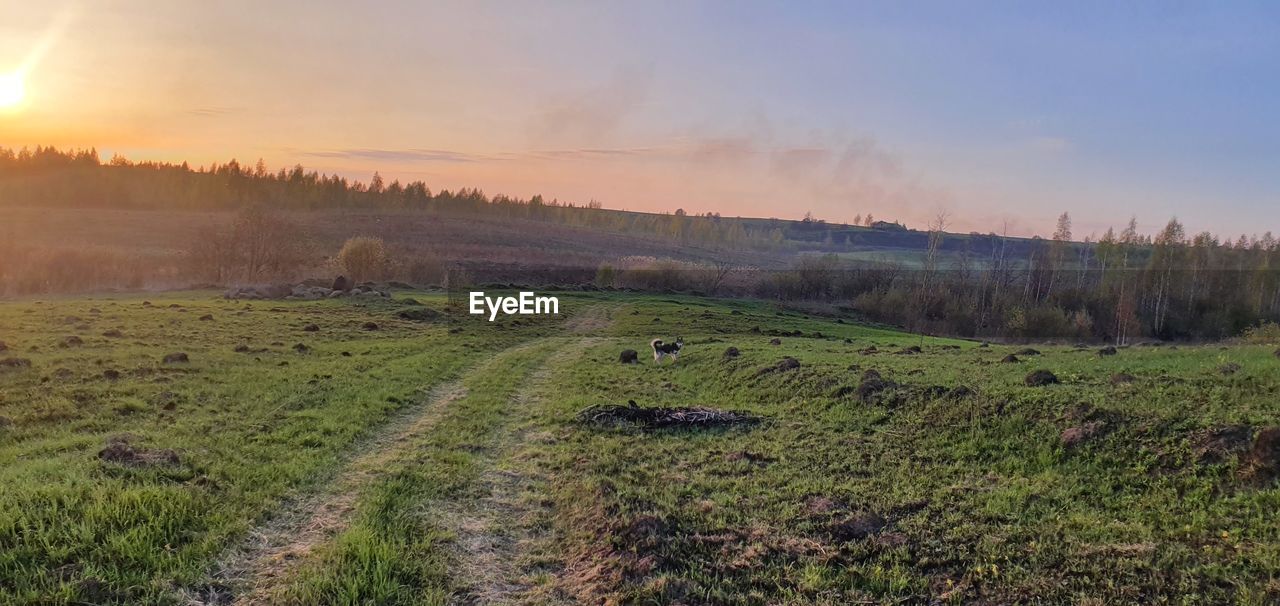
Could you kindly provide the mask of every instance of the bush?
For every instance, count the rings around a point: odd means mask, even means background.
[[[362,236],[358,236],[347,240],[337,256],[337,262],[344,273],[356,283],[378,280],[384,277],[389,264],[389,259],[385,245],[381,238]]]
[[[1252,344],[1276,344],[1280,343],[1280,324],[1272,322],[1265,322],[1245,329],[1240,338],[1245,342]]]
[[[602,288],[612,288],[617,277],[617,273],[612,265],[606,263],[600,265],[597,270],[594,282],[595,286]]]
[[[186,265],[191,276],[220,283],[236,280],[256,281],[278,277],[299,271],[304,257],[301,233],[297,226],[280,215],[260,206],[250,206],[239,211],[228,228],[209,228],[198,234],[192,241],[185,257]]]
[[[655,292],[675,291],[705,294],[722,293],[747,294],[755,290],[756,284],[753,273],[727,263],[714,264],[644,256],[628,256],[617,260],[616,264],[602,264],[596,272],[595,285],[602,288],[609,287]]]

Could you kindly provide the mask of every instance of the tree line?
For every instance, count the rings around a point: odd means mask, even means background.
[[[636,213],[604,209],[598,201],[577,204],[535,195],[525,199],[501,194],[490,196],[479,188],[442,189],[434,191],[423,181],[388,182],[377,172],[368,182],[306,170],[301,165],[270,171],[261,159],[250,167],[235,160],[200,167],[162,162],[133,162],[118,155],[103,163],[95,149],[63,151],[51,146],[17,150],[0,147],[0,204],[52,207],[187,210],[229,210],[258,205],[275,211],[304,211],[328,209],[378,209],[416,211],[452,215],[527,219],[728,247],[770,249],[782,244],[772,228],[758,227],[710,213],[704,215]]]
[[[1063,212],[1052,240],[1036,240],[1026,258],[1010,258],[999,244],[983,251],[970,250],[943,263],[938,257],[945,220],[934,223],[923,267],[907,269],[889,264],[844,269],[832,258],[810,257],[799,260],[784,295],[819,296],[845,302],[871,318],[924,332],[982,338],[1107,340],[1121,345],[1142,337],[1170,340],[1212,340],[1240,334],[1250,327],[1280,320],[1280,242],[1271,234],[1224,241],[1206,231],[1190,235],[1175,217],[1153,236],[1140,235],[1134,218],[1119,234],[1110,228],[1097,242],[1072,243],[1070,215]]]

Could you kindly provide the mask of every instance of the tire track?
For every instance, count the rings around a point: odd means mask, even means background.
[[[188,596],[188,604],[211,605],[266,603],[269,595],[316,547],[323,544],[348,526],[358,498],[362,491],[403,449],[412,438],[430,429],[449,405],[467,394],[459,379],[433,389],[423,403],[400,415],[374,437],[368,439],[355,449],[357,453],[338,471],[334,480],[320,490],[290,500],[268,521],[251,531],[246,539],[222,557],[207,589]]]
[[[532,597],[535,587],[526,568],[532,548],[545,538],[531,528],[537,505],[535,479],[519,469],[519,463],[507,465],[530,439],[540,439],[527,429],[519,429],[498,444],[492,462],[479,479],[479,498],[440,505],[441,525],[454,533],[455,583],[462,588],[450,601],[451,605],[486,606],[529,603],[532,598],[539,604],[560,603],[548,596]],[[555,369],[553,356],[542,364],[512,398],[512,406],[528,415],[536,414],[535,407],[546,390]],[[584,350],[602,339],[585,337],[559,349],[557,355],[560,359],[574,359]]]

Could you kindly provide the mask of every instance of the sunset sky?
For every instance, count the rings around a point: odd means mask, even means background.
[[[1137,217],[1146,232],[1177,214],[1191,231],[1210,230],[1225,235],[1280,230],[1280,3],[1213,3],[763,2],[170,2],[127,0],[38,3],[0,0],[0,78],[19,73],[24,95],[16,107],[0,110],[0,146],[95,146],[106,156],[205,163],[230,159],[295,164],[366,180],[376,168],[389,180],[425,180],[433,189],[478,186],[488,192],[600,201],[610,208],[799,218],[806,210],[834,222],[867,213],[920,226],[941,209],[953,215],[953,229],[1048,234],[1059,212],[1072,212],[1078,238]]]

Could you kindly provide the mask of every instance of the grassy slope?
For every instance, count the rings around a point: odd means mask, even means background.
[[[563,432],[563,443],[541,447],[542,464],[555,468],[557,516],[568,569],[564,586],[580,598],[610,597],[637,603],[833,603],[929,599],[1072,602],[1090,598],[1110,602],[1262,603],[1280,598],[1280,526],[1273,524],[1280,490],[1250,488],[1235,479],[1235,455],[1218,464],[1196,460],[1204,430],[1238,424],[1277,425],[1280,363],[1266,347],[1130,348],[1113,357],[1054,347],[1017,365],[996,363],[1009,349],[966,346],[956,350],[925,346],[923,355],[856,354],[866,344],[915,343],[899,337],[816,321],[806,328],[855,339],[853,345],[829,340],[783,338],[780,346],[766,345],[767,337],[737,332],[742,323],[779,324],[777,317],[729,316],[720,308],[674,314],[670,304],[636,303],[615,332],[630,336],[596,348],[588,360],[554,378],[575,391],[549,405],[544,423]],[[714,433],[566,430],[577,411],[592,404],[630,400],[647,405],[708,405],[753,411],[769,419],[762,427]],[[617,350],[655,332],[644,320],[674,315],[683,326],[663,331],[716,337],[720,343],[693,346],[677,365],[628,367],[610,363]],[[854,386],[867,368],[909,386],[970,386],[979,395],[958,400],[912,396],[895,406],[870,405],[834,395],[841,386]],[[1063,429],[1096,420],[1106,423],[1103,435],[1073,450],[1062,447],[1058,438]],[[1053,369],[1064,384],[1041,388],[1026,387],[1022,378],[1034,368]],[[866,538],[848,540],[848,523],[880,518],[887,524]],[[758,369],[788,355],[803,362],[800,369],[757,376]],[[1113,386],[1108,378],[1119,371],[1134,374],[1135,384]],[[720,359],[727,344],[743,350],[738,359]],[[1243,368],[1229,377],[1217,371],[1226,362]],[[717,335],[724,325],[737,334]]]
[[[34,368],[0,373],[0,414],[11,420],[0,439],[0,601],[165,601],[176,587],[199,584],[217,554],[289,492],[324,480],[362,435],[429,386],[460,375],[469,394],[362,495],[353,525],[315,553],[279,597],[297,603],[437,603],[466,593],[452,534],[431,513],[437,505],[476,499],[482,468],[508,469],[530,478],[537,506],[511,524],[542,538],[520,561],[535,600],[661,603],[847,603],[854,600],[1050,601],[1264,603],[1280,596],[1280,532],[1273,522],[1280,490],[1240,483],[1233,454],[1216,463],[1199,460],[1205,430],[1237,424],[1277,425],[1278,361],[1261,347],[1132,348],[1112,357],[1055,347],[1018,365],[996,363],[1008,350],[926,338],[922,355],[892,355],[919,337],[779,312],[764,304],[660,297],[578,294],[561,302],[567,311],[604,306],[614,318],[570,335],[543,324],[447,334],[445,327],[388,320],[395,306],[358,308],[339,302],[232,305],[199,295],[142,307],[138,297],[4,304],[0,316],[10,354],[31,358]],[[632,399],[644,405],[704,405],[749,410],[767,418],[757,427],[709,432],[606,430],[580,427],[573,416],[587,405]],[[868,368],[912,387],[966,385],[978,394],[957,400],[924,397],[908,389],[896,405],[868,404],[836,394]],[[142,470],[102,463],[94,456],[107,437],[127,430],[148,446],[181,448],[182,466]],[[690,345],[677,365],[618,365],[617,351],[681,334]],[[1102,435],[1073,450],[1059,445],[1058,433],[1091,420],[1107,423]],[[1053,369],[1063,385],[1027,388],[1021,378],[1035,367]],[[158,357],[179,348],[193,355],[185,371],[162,370]],[[800,369],[757,375],[785,355],[801,360]],[[236,355],[230,348],[245,339],[272,352]],[[62,335],[81,334],[85,346],[57,348]],[[177,394],[176,411],[158,406],[161,391]],[[385,326],[375,334],[357,328],[370,315]],[[529,405],[512,406],[514,393],[537,390]],[[1136,383],[1112,386],[1114,372],[1133,373]],[[803,331],[771,346],[769,331]],[[115,383],[99,377],[106,367],[125,371]],[[303,356],[287,349],[299,340],[315,347]],[[1230,361],[1243,369],[1226,377],[1216,370]],[[741,358],[720,358],[729,344],[742,349]],[[536,385],[528,379],[540,367],[550,374]],[[95,336],[118,326],[125,339]],[[320,333],[299,332],[311,320],[322,326]],[[859,355],[871,343],[884,353]]]
[[[0,355],[31,359],[32,368],[0,372],[0,478],[0,601],[152,601],[203,578],[214,557],[291,489],[320,481],[369,429],[423,396],[429,388],[492,353],[539,334],[536,325],[472,336],[448,334],[446,327],[395,320],[396,303],[247,304],[219,301],[207,293],[196,296],[162,296],[146,307],[139,296],[0,304],[0,321],[9,350]],[[179,466],[140,468],[102,462],[96,456],[109,438],[127,433],[142,447],[178,449],[182,462]],[[159,359],[175,350],[189,353],[191,363],[165,365]],[[77,334],[85,344],[61,348],[62,339]],[[369,319],[381,324],[376,332],[360,327]],[[234,353],[237,344],[250,344],[254,352]],[[119,380],[104,379],[105,370],[119,370]],[[125,336],[117,338],[99,336],[113,328]],[[291,346],[304,343],[312,350],[299,354]],[[319,332],[303,332],[307,323],[318,324]]]

